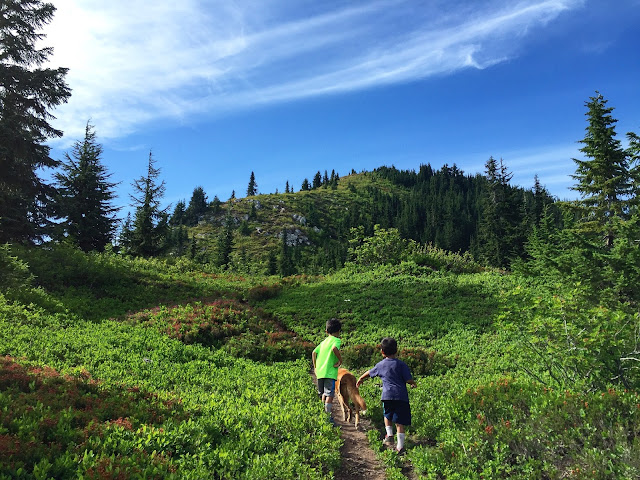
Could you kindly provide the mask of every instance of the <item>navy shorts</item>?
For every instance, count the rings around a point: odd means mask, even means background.
[[[388,419],[394,423],[406,426],[411,425],[411,411],[409,402],[398,400],[382,400],[384,417]]]
[[[329,397],[333,397],[335,392],[335,386],[336,380],[331,378],[318,378],[317,381],[317,390],[319,395],[324,395]]]

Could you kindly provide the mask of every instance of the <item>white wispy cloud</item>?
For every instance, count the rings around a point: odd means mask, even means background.
[[[530,31],[581,5],[583,0],[523,0],[515,3],[496,0],[416,2],[412,0],[385,0],[348,4],[341,2],[304,2],[229,0],[110,0],[104,3],[93,0],[54,0],[58,12],[46,30],[46,44],[55,48],[52,64],[69,68],[68,81],[73,90],[70,102],[56,110],[56,126],[65,131],[67,139],[80,136],[89,117],[98,126],[102,138],[118,138],[154,121],[184,121],[194,115],[214,115],[261,105],[407,82],[470,68],[486,68],[517,54]]]

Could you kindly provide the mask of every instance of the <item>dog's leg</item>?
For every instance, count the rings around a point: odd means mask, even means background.
[[[339,392],[337,395],[339,401],[339,405],[340,405],[342,411],[343,421],[346,421],[346,416],[344,404],[344,400],[341,394]]]

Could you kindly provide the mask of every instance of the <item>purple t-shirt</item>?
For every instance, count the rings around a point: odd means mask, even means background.
[[[382,395],[381,400],[400,400],[409,402],[408,392],[406,385],[407,380],[412,380],[412,376],[406,363],[398,359],[387,357],[375,365],[369,372],[370,377],[381,377],[383,384]]]

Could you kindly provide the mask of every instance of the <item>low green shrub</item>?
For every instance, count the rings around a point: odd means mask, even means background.
[[[264,362],[289,361],[301,358],[309,358],[314,347],[312,343],[304,340],[294,333],[286,330],[272,317],[263,312],[237,300],[215,300],[208,302],[195,302],[169,307],[164,306],[136,312],[127,316],[126,321],[132,324],[139,324],[159,331],[186,344],[197,344],[222,349],[234,356]]]
[[[420,415],[420,420],[427,423],[419,428],[429,430],[428,423],[439,424],[432,432],[434,446],[424,445],[413,448],[409,455],[417,470],[431,480],[453,476],[461,478],[521,479],[540,478],[558,479],[563,478],[637,478],[640,474],[640,433],[637,428],[640,417],[640,398],[636,392],[610,389],[605,392],[578,394],[567,391],[555,391],[531,382],[504,378],[469,390],[450,399],[439,397],[439,420]]]
[[[444,373],[449,369],[455,367],[455,361],[452,360],[436,351],[419,348],[404,348],[399,351],[397,357],[407,363],[413,375],[425,376],[430,375],[440,375]],[[372,367],[382,359],[379,346],[375,346],[370,344],[360,344],[344,348],[341,353],[345,365],[355,369],[366,369]]]
[[[253,287],[249,288],[247,292],[247,300],[251,302],[257,302],[266,300],[277,297],[281,293],[282,289],[282,285],[279,283],[274,284],[266,285],[260,285]]]
[[[234,356],[267,363],[285,361],[291,361],[303,358],[310,358],[315,345],[298,337],[295,333],[286,331],[278,331],[276,332],[265,332],[259,333],[247,332],[228,339],[222,348],[225,351]]]
[[[479,273],[487,269],[475,261],[469,251],[461,254],[444,250],[430,244],[424,245],[414,244],[411,252],[408,258],[420,266],[428,267],[437,270],[448,271],[454,273]]]
[[[153,393],[136,388],[106,388],[92,378],[86,370],[81,369],[77,376],[63,375],[49,367],[28,366],[10,357],[0,357],[0,411],[5,412],[0,417],[0,476],[8,475],[20,478],[29,478],[29,472],[36,478],[75,478],[79,462],[89,478],[103,478],[98,472],[145,473],[147,478],[165,478],[176,470],[169,460],[171,450],[143,462],[144,449],[132,448],[129,456],[113,458],[108,443],[98,440],[109,437],[111,432],[121,430],[130,432],[131,436],[139,435],[143,426],[159,426],[169,418],[176,423],[189,418],[179,399],[163,400]],[[87,462],[86,455],[92,456],[92,462]],[[117,475],[108,478],[121,478]]]

